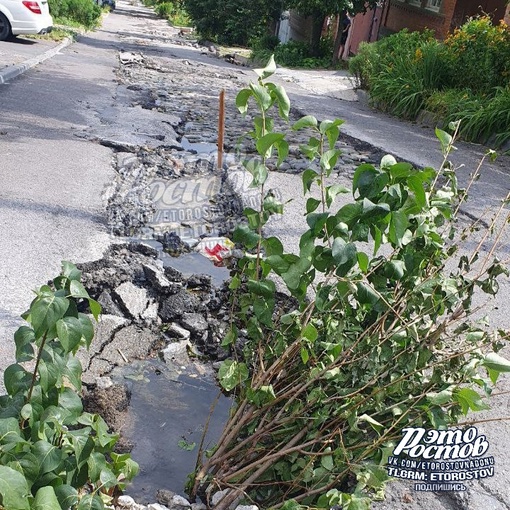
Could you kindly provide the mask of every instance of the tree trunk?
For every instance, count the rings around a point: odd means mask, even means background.
[[[320,57],[320,42],[325,16],[322,11],[317,11],[312,14],[312,29],[310,47],[311,45],[311,57]]]
[[[339,50],[341,45],[341,41],[343,30],[343,28],[341,22],[341,17],[342,16],[338,15],[336,16],[336,20],[337,28],[334,42],[333,51],[333,55],[332,62],[333,66],[337,64],[339,60]]]

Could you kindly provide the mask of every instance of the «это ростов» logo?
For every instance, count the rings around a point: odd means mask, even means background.
[[[393,455],[388,458],[387,469],[389,476],[394,477],[415,480],[423,483],[415,483],[415,490],[424,491],[461,491],[466,490],[466,486],[460,482],[494,476],[494,457],[482,457],[488,451],[489,445],[485,435],[480,435],[475,427],[470,427],[465,429],[429,430],[418,427],[409,427],[402,430],[403,436],[393,451]]]

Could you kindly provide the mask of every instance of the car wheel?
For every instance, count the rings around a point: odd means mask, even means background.
[[[8,39],[12,36],[11,27],[11,26],[8,20],[5,16],[4,14],[0,13],[0,41],[4,41]]]

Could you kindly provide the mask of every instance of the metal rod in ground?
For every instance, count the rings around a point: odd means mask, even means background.
[[[219,100],[219,110],[218,133],[218,143],[217,141],[218,149],[217,166],[220,170],[223,165],[224,134],[225,124],[225,91],[223,88],[220,93]]]

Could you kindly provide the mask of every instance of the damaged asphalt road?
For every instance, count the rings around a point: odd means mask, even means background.
[[[92,353],[84,354],[85,380],[92,389],[99,378],[140,358],[153,357],[176,360],[183,351],[167,349],[174,344],[195,346],[197,352],[220,360],[226,355],[219,346],[225,314],[221,283],[229,271],[211,266],[200,253],[187,253],[187,268],[161,251],[164,244],[172,253],[190,251],[202,239],[221,237],[231,231],[244,207],[254,199],[234,148],[248,155],[254,150],[247,139],[238,140],[251,124],[234,110],[235,93],[253,76],[249,69],[236,67],[214,58],[213,51],[184,38],[141,6],[119,2],[119,9],[107,18],[101,30],[84,37],[57,57],[0,90],[4,110],[0,122],[0,145],[3,155],[3,185],[0,195],[1,274],[0,323],[2,359],[12,361],[11,338],[21,312],[29,305],[30,291],[57,273],[62,258],[82,262],[86,284],[105,310]],[[394,138],[406,139],[397,129],[398,122],[351,105],[352,90],[346,91],[344,101],[320,97],[315,81],[312,87],[283,72],[281,78],[299,112],[325,117],[344,116],[353,120],[340,143],[343,153],[335,178],[347,185],[360,161],[377,162],[385,150],[420,164],[439,164],[439,148],[431,144],[431,132],[401,128],[414,141],[401,147]],[[503,421],[484,427],[496,462],[496,476],[472,487],[467,493],[418,493],[400,483],[390,486],[386,502],[373,505],[378,509],[411,508],[477,510],[510,508],[510,461],[505,454],[508,425]],[[270,184],[282,200],[299,196],[301,185],[299,174],[307,166],[297,150],[302,138],[290,139],[290,157]],[[504,160],[493,165],[481,178],[487,186],[476,196],[474,215],[508,188]],[[226,90],[227,102],[225,174],[216,169],[214,154],[217,132],[217,100],[221,89]],[[272,232],[285,231],[284,242],[291,249],[302,231],[299,202],[295,199],[291,225],[271,224]],[[113,426],[130,399],[122,392],[112,401],[106,388],[104,403],[118,402],[117,412],[110,415]],[[497,417],[508,415],[508,400],[503,395],[495,399]],[[165,244],[164,231],[177,231],[186,245]],[[502,284],[503,303],[510,287]],[[193,275],[210,271],[209,278]],[[159,332],[162,324],[168,325],[164,335]],[[125,239],[131,244],[118,246]],[[501,313],[492,313],[501,321]],[[417,153],[409,154],[410,145]],[[372,143],[360,142],[356,136]]]

